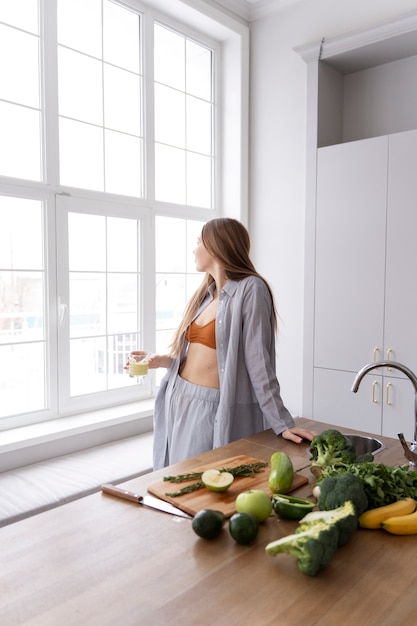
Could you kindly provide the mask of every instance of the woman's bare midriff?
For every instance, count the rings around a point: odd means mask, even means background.
[[[186,359],[180,371],[180,376],[185,380],[195,385],[219,389],[219,379],[217,363],[217,357],[216,350],[199,343],[190,343],[188,350]]]

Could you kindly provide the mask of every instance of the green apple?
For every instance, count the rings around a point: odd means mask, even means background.
[[[207,488],[213,491],[218,492],[222,492],[227,490],[234,481],[234,476],[230,473],[225,471],[221,471],[216,469],[209,469],[204,472],[201,477],[202,481]]]
[[[263,522],[271,515],[272,509],[272,501],[268,494],[264,491],[259,489],[253,489],[242,492],[238,495],[235,501],[235,505],[237,513],[249,513],[256,517],[259,522]]]

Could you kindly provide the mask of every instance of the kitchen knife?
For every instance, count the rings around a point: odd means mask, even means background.
[[[142,496],[131,491],[123,489],[112,484],[103,484],[101,488],[103,492],[132,502],[153,508],[166,513],[191,519],[192,516],[181,510],[171,504],[160,499],[149,495]]]

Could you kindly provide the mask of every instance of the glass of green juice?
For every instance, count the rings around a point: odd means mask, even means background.
[[[135,376],[139,384],[148,373],[149,366],[148,361],[148,354],[129,354],[129,372],[130,376]]]

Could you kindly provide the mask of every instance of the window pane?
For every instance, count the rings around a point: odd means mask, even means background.
[[[137,197],[142,195],[141,185],[142,155],[142,140],[137,137],[111,131],[105,131],[105,142],[106,150],[105,169],[106,191],[112,193],[135,196]]]
[[[39,410],[46,408],[45,359],[45,329],[46,325],[45,312],[45,274],[43,270],[43,210],[42,203],[36,200],[4,197],[0,198],[0,417]]]
[[[45,379],[45,359],[43,342],[15,345],[0,345],[0,417],[8,416],[37,411],[46,408]]]
[[[156,262],[156,270],[159,272],[186,272],[187,241],[186,220],[174,218],[162,217],[156,217],[155,224],[155,240]]]
[[[155,57],[154,64],[154,77],[155,81],[165,84],[180,90],[184,90],[185,86],[185,41],[184,37],[166,28],[156,24],[154,30],[154,53]]]
[[[137,272],[139,263],[138,252],[138,240],[139,242],[138,224],[128,219],[107,217],[107,266],[108,270],[114,272],[118,271],[131,272]]]
[[[186,199],[185,186],[185,151],[160,144],[155,144],[155,195],[157,200],[181,204],[185,204]]]
[[[186,301],[186,289],[185,276],[180,274],[157,274],[156,279],[156,330],[170,329],[174,330],[179,324],[182,318],[184,312]]]
[[[24,30],[37,34],[39,33],[38,2],[37,0],[1,0],[0,5],[0,21],[17,27]]]
[[[9,269],[27,269],[38,270],[43,268],[42,237],[42,207],[39,201],[0,196],[0,268]]]
[[[212,99],[212,81],[211,76],[212,52],[200,45],[188,39],[186,43],[187,93],[209,101]]]
[[[187,96],[186,102],[187,112],[187,128],[186,132],[187,138],[187,150],[198,152],[210,156],[212,152],[212,109],[211,104],[195,98]]]
[[[57,5],[58,27],[58,43],[93,56],[97,58],[101,58],[102,48],[102,36],[101,27],[102,23],[101,12],[101,0],[58,0]]]
[[[70,271],[105,271],[106,267],[106,218],[103,216],[98,216],[79,213],[71,213],[68,215],[69,241],[69,267]]]
[[[138,326],[138,299],[137,286],[138,282],[136,274],[109,274],[108,279],[108,333],[123,333],[135,331]]]
[[[141,276],[138,272],[140,255],[139,222],[134,219],[110,217],[71,212],[68,214],[69,232],[69,272],[70,290],[69,296],[70,342],[70,388],[72,396],[87,394],[130,386],[138,381],[127,376],[124,367],[129,352],[140,347],[141,308],[140,304]]]
[[[140,78],[139,76],[106,64],[104,67],[104,98],[105,126],[110,129],[117,130],[139,136],[141,133],[141,101]]]
[[[170,88],[161,85],[155,84],[155,140],[162,143],[183,148],[185,147],[185,95]]]
[[[143,150],[142,125],[143,99],[140,54],[140,15],[109,0],[93,0],[85,1],[58,0],[58,52],[59,112],[60,180],[62,184],[91,190],[139,197],[143,196]],[[86,12],[88,29],[78,24],[83,21]],[[90,27],[92,31],[92,42],[88,41]],[[86,122],[95,126],[84,125],[78,122]]]
[[[58,49],[59,95],[59,115],[99,125],[103,124],[102,87],[102,63],[83,54],[62,48]]]
[[[40,106],[39,99],[39,38],[35,36],[0,24],[0,98],[13,102],[37,108]]]
[[[106,347],[106,341],[104,337],[94,337],[92,338],[74,339],[70,341],[70,377],[71,383],[70,390],[71,396],[75,396],[107,390],[107,370]]]
[[[140,69],[140,23],[138,15],[123,8],[110,1],[105,1],[103,7],[104,32],[103,36],[104,52],[104,60],[109,63],[129,70],[133,72],[139,73]]]
[[[154,24],[154,48],[155,52],[154,69],[155,165],[155,198],[159,201],[212,209],[213,201],[212,159],[214,145],[212,75],[212,51],[182,35],[160,25]],[[199,163],[203,169],[195,175]],[[204,155],[208,159],[201,159],[199,155]],[[176,148],[185,149],[183,154]]]
[[[84,272],[70,273],[70,337],[85,337],[93,335],[104,334],[106,331],[106,278],[104,274],[97,274]]]
[[[40,121],[40,116],[38,111],[6,103],[0,101],[0,170],[2,175],[38,181],[41,179],[41,147],[40,140],[41,136]]]
[[[200,155],[188,152],[187,155],[187,204],[192,206],[207,207],[211,207],[212,187],[212,161],[210,157]]]
[[[60,175],[61,183],[76,187],[100,191],[104,191],[103,154],[104,150],[102,129],[83,123],[61,118],[59,126],[60,132]]]
[[[9,271],[0,271],[0,343],[32,341],[44,340],[44,293],[43,274],[39,272]]]

